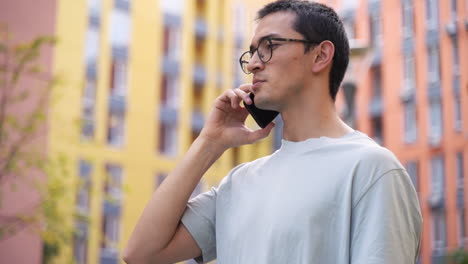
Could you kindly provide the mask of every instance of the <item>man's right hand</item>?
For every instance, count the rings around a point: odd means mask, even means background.
[[[251,105],[252,101],[248,95],[251,90],[251,84],[245,84],[236,89],[229,89],[219,96],[214,102],[203,129],[200,134],[199,138],[206,140],[220,148],[223,151],[229,148],[253,143],[268,136],[274,126],[273,122],[263,129],[253,130],[249,129],[245,124],[245,120],[249,114],[247,110],[240,104],[243,100],[244,102]]]

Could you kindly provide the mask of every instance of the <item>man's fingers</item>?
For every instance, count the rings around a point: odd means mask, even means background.
[[[265,128],[256,130],[251,133],[249,137],[250,144],[251,143],[253,143],[268,136],[273,128],[274,128],[275,124],[274,122],[270,122]]]
[[[235,109],[237,108],[240,102],[240,97],[233,91],[235,90],[230,89],[226,91],[226,96],[229,98],[231,105],[232,108]]]
[[[252,91],[252,84],[244,84],[240,85],[237,89],[241,90],[247,93],[253,92]]]
[[[249,96],[250,95],[242,90],[238,89],[234,89],[233,91],[244,101],[248,104],[251,104],[252,102],[252,101]]]

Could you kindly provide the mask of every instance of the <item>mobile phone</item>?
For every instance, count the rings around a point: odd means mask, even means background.
[[[265,128],[268,124],[274,120],[279,113],[279,112],[271,110],[265,110],[257,108],[254,103],[254,94],[250,92],[249,96],[253,103],[249,105],[244,102],[244,106],[248,111],[254,119],[258,125],[262,128]]]

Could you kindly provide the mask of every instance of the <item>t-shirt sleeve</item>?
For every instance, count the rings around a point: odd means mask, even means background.
[[[404,169],[395,169],[386,173],[380,177],[367,189],[354,206],[352,211],[351,236],[351,264],[392,264],[397,263],[406,264],[415,263],[419,253],[422,219],[418,200],[416,192],[407,173]]]
[[[192,236],[202,251],[202,255],[194,259],[198,263],[208,262],[216,258],[216,241],[215,230],[216,200],[217,192],[216,188],[213,188],[209,191],[201,194],[190,200],[182,217],[181,221]]]

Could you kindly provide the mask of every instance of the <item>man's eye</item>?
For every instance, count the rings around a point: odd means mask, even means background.
[[[278,46],[280,46],[280,44],[271,43],[273,44],[269,44],[266,46],[270,49],[272,49]]]

